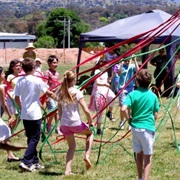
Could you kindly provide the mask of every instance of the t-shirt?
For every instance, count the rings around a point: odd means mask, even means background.
[[[31,59],[36,59],[36,54],[33,50],[30,54],[29,51],[25,51],[23,55],[23,57],[24,59],[28,57],[33,58]]]
[[[145,129],[153,131],[155,131],[155,122],[154,113],[159,111],[159,105],[157,96],[151,91],[149,89],[140,87],[128,94],[123,104],[127,105],[127,107],[131,109],[131,113],[132,117],[131,123],[130,123],[132,127],[136,128]]]
[[[59,83],[59,73],[56,71],[47,70],[44,75],[47,83],[49,86],[51,90],[52,90],[57,87],[57,86]]]
[[[128,66],[125,64],[123,64],[122,67],[122,73],[119,77],[119,89],[122,89],[128,81],[132,78],[134,74],[136,69],[135,70],[135,65],[133,64],[129,64]],[[128,86],[127,85],[126,89],[131,88],[133,88],[135,85],[135,80],[132,80]]]
[[[11,86],[11,87],[13,90],[17,82],[20,77],[18,76],[16,77],[15,75],[11,74],[10,73],[7,77],[7,81],[10,82]]]
[[[74,87],[70,87],[72,88],[69,88],[69,92],[73,94],[76,94],[76,99],[74,103],[70,103],[68,104],[62,103],[62,112],[61,121],[61,125],[66,126],[79,126],[82,122],[79,112],[79,108],[78,103],[79,105],[78,101],[82,98],[83,98],[83,93],[79,90]]]
[[[42,118],[42,115],[40,105],[41,105],[40,102],[39,98],[42,92],[43,93],[47,93],[45,92],[49,89],[48,85],[39,78],[36,77],[32,75],[27,75],[19,79],[15,87],[15,96],[21,96],[21,119],[28,120],[37,120]]]
[[[164,67],[164,70],[167,70],[168,68],[166,64],[167,63],[167,59],[166,55],[162,56],[159,55],[157,56],[151,60],[151,62],[156,64],[156,71],[158,71],[158,74]]]

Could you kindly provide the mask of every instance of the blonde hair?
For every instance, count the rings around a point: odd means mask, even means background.
[[[74,80],[75,82],[76,76],[76,74],[72,71],[68,70],[66,71],[65,71],[64,75],[64,79],[61,86],[57,92],[58,97],[58,101],[60,104],[65,103],[70,104],[68,103],[73,103],[75,99],[74,98],[73,96],[75,95],[73,94],[68,91],[70,85]]]

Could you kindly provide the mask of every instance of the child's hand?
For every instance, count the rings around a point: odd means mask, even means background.
[[[13,121],[13,118],[11,117],[8,118],[8,122],[9,126]]]
[[[92,120],[88,120],[89,127],[92,126],[93,126]]]

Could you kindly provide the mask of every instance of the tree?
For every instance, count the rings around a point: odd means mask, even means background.
[[[41,37],[34,43],[35,47],[42,48],[55,48],[56,46],[55,42],[54,41],[53,37],[49,36],[44,36],[42,37]]]
[[[79,43],[78,41],[80,33],[87,32],[90,28],[90,26],[89,25],[84,23],[78,16],[77,13],[71,10],[62,8],[55,8],[57,9],[53,9],[49,14],[46,21],[42,23],[38,26],[38,38],[45,35],[53,37],[54,40],[56,45],[57,45],[57,48],[63,48],[63,47],[67,48],[68,46],[68,28],[70,28],[69,33],[70,31],[69,36],[71,41],[70,44],[71,47],[77,47]]]

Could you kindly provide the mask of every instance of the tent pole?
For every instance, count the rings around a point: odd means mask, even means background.
[[[172,86],[174,83],[174,73],[175,67],[173,67],[169,74],[169,77],[165,80],[164,84],[164,88],[165,90]],[[167,45],[166,50],[167,59],[170,59],[172,57],[173,53],[173,46],[168,46]],[[170,61],[168,65],[169,69],[170,69],[173,64],[175,60],[174,57],[173,57],[171,61]],[[166,97],[167,96],[168,97],[172,89],[170,89],[167,93]]]
[[[146,46],[141,49],[141,51],[142,53],[150,51],[149,50],[149,45]],[[145,62],[148,57],[148,54],[144,54],[146,55],[142,55],[142,59],[140,60],[142,60],[142,64]],[[144,67],[145,68],[147,69],[148,65],[148,63],[146,63]]]
[[[82,50],[84,43],[82,42],[80,42],[79,47],[78,55],[77,62],[77,66],[80,62],[81,58]],[[79,72],[79,67],[77,67],[76,72],[77,75]],[[78,77],[77,78],[78,80]]]

